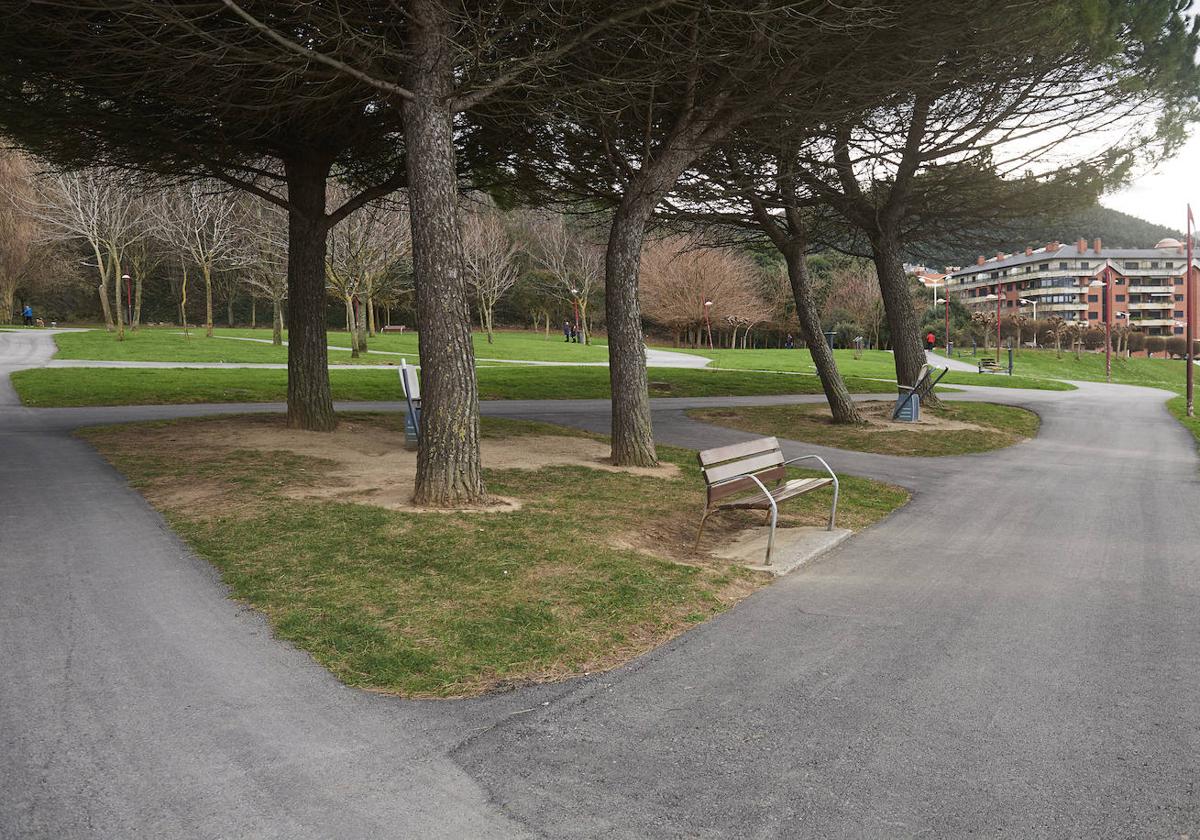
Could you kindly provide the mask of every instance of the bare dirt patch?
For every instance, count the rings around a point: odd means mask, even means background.
[[[922,412],[917,422],[900,422],[890,419],[894,403],[888,402],[867,401],[858,403],[860,415],[869,423],[860,430],[872,432],[895,431],[917,432],[929,430],[954,431],[984,431],[984,427],[971,422],[939,417],[928,411]]]
[[[416,471],[416,453],[404,449],[404,433],[369,422],[343,420],[333,433],[311,432],[287,428],[281,418],[247,417],[207,422],[189,428],[186,450],[214,455],[232,451],[283,452],[324,462],[324,468],[304,482],[280,488],[286,498],[354,502],[405,512],[440,512],[411,504]],[[510,437],[481,439],[481,458],[484,468],[534,470],[552,466],[581,466],[598,470],[672,479],[680,473],[676,465],[667,463],[651,468],[614,466],[608,460],[608,444],[590,438],[544,434],[532,434]],[[162,501],[173,507],[210,501],[221,494],[217,488],[201,484],[172,489]],[[471,510],[482,513],[519,510],[520,500],[492,496],[492,504]],[[178,433],[170,428],[142,430],[142,441],[150,446],[152,438],[173,439]]]

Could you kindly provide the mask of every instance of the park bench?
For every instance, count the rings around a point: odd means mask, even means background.
[[[998,372],[1000,369],[995,359],[991,357],[982,357],[977,361],[978,372],[981,373],[987,372],[994,373]]]
[[[706,503],[696,540],[698,546],[708,517],[717,511],[739,509],[770,510],[770,527],[765,564],[770,565],[778,514],[778,502],[832,485],[833,497],[827,530],[834,529],[839,490],[838,478],[823,459],[815,454],[786,460],[775,436],[746,442],[698,452],[698,460],[706,485]],[[828,473],[828,477],[787,479],[787,467],[804,460],[816,460]]]
[[[386,333],[394,332],[403,333],[408,331],[407,325],[389,325],[381,328],[381,332]]]
[[[407,410],[405,422],[405,448],[411,450],[416,450],[419,441],[421,400],[420,383],[416,368],[407,364],[406,358],[402,358],[398,370],[401,385],[407,404]]]
[[[912,386],[898,385],[899,394],[892,413],[892,419],[905,422],[917,422],[920,418],[920,401],[925,395],[929,394],[940,380],[948,371],[948,367],[941,370],[936,378],[932,378],[933,368],[926,363],[920,370],[916,381]]]

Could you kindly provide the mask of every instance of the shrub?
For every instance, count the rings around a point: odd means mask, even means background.
[[[1145,339],[1145,348],[1149,355],[1153,356],[1156,353],[1162,352],[1165,349],[1166,343],[1163,337],[1157,336],[1147,336]]]

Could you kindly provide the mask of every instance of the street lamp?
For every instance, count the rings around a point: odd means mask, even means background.
[[[579,305],[578,290],[572,287],[569,291],[572,297],[573,311],[576,339],[577,343],[580,334],[579,325],[580,327],[579,310]]]
[[[1111,311],[1109,304],[1109,295],[1112,284],[1106,280],[1094,279],[1088,284],[1090,288],[1104,288],[1102,300],[1102,312],[1105,323],[1106,347],[1106,382],[1111,383],[1112,379],[1111,354],[1111,330],[1112,326]],[[1105,277],[1111,280],[1110,267],[1106,266],[1105,271]]]
[[[950,348],[949,329],[949,300],[948,293],[946,298],[935,298],[934,305],[945,304],[945,349],[948,356],[951,352]]]
[[[713,343],[711,330],[710,313],[710,309],[713,303],[710,299],[703,302],[706,329],[708,338],[709,349],[713,350]]]
[[[127,304],[126,323],[132,326],[132,314],[131,291],[131,277],[128,273],[122,275],[122,278],[125,282],[127,293]]]

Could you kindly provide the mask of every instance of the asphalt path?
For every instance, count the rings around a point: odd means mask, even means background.
[[[823,558],[647,656],[607,674],[470,701],[412,702],[345,688],[303,654],[273,639],[261,618],[231,601],[209,566],[194,556],[113,469],[70,431],[80,425],[247,410],[249,405],[62,409],[21,409],[7,385],[6,371],[44,363],[50,352],[37,334],[0,338],[0,838],[703,837],[1175,837],[1200,834],[1200,622],[1200,491],[1193,440],[1164,410],[1164,392],[1083,382],[1074,393],[975,389],[953,397],[1015,403],[1036,409],[1044,420],[1038,439],[994,453],[938,460],[854,454],[788,442],[788,452],[826,452],[837,470],[895,481],[914,491],[911,504]],[[710,447],[748,436],[688,420],[688,407],[804,401],[801,397],[653,400],[656,435],[664,443]],[[485,402],[484,411],[606,430],[607,402]]]

